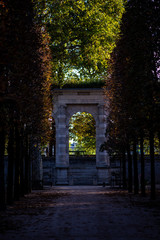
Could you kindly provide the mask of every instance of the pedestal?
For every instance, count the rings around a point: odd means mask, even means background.
[[[97,185],[102,185],[104,183],[107,185],[111,184],[110,183],[110,167],[106,167],[108,166],[104,167],[97,167]]]
[[[67,185],[69,184],[68,171],[68,167],[56,167],[56,185]]]

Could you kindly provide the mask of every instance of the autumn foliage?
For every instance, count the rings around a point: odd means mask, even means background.
[[[22,1],[9,1],[0,1],[0,15],[1,19],[0,26],[0,30],[1,34],[0,39],[0,109],[0,115],[1,161],[2,165],[0,169],[1,173],[1,193],[5,191],[4,187],[5,183],[4,174],[4,151],[8,151],[8,167],[7,200],[10,204],[14,199],[19,197],[23,192],[27,192],[31,190],[30,175],[30,139],[35,138],[39,141],[43,140],[49,137],[50,133],[50,125],[48,120],[51,115],[51,94],[50,89],[51,67],[50,63],[51,57],[49,46],[50,39],[45,29],[35,24],[34,15],[34,6],[32,1],[28,0],[24,2]],[[1,204],[4,205],[4,198]]]
[[[125,157],[128,156],[128,188],[131,193],[132,189],[132,159],[133,161],[133,167],[134,193],[138,193],[139,189],[139,185],[137,159],[137,150],[139,145],[140,150],[141,174],[141,191],[144,196],[145,192],[145,181],[144,168],[145,164],[144,159],[144,139],[149,139],[151,167],[151,197],[155,199],[155,178],[154,155],[154,140],[159,138],[159,108],[160,104],[159,65],[159,45],[160,35],[158,19],[159,1],[146,1],[128,1],[126,12],[123,17],[121,28],[121,39],[117,42],[117,46],[113,53],[110,71],[110,75],[106,80],[106,96],[109,101],[107,107],[110,112],[108,120],[108,128],[107,133],[108,139],[106,146],[111,156],[117,154],[122,161],[125,161]],[[126,179],[123,179],[125,184]],[[133,153],[133,159],[131,156]],[[123,175],[126,178],[126,174]]]

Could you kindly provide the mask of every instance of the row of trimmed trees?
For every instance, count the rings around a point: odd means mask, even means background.
[[[34,18],[34,8],[33,1],[29,0],[24,1],[18,0],[14,1],[9,0],[5,1],[0,1],[0,49],[0,209],[4,209],[7,204],[11,204],[14,200],[18,200],[20,196],[30,192],[32,187],[31,180],[31,147],[32,143],[43,141],[50,133],[50,128],[48,118],[50,117],[51,107],[50,78],[51,74],[49,42],[49,38],[44,29],[36,24]],[[8,160],[6,165],[5,155],[8,155]]]
[[[160,4],[160,0],[154,1],[149,0],[141,1],[130,0],[127,4],[121,27],[121,38],[118,42],[112,57],[110,77],[106,81],[106,96],[109,100],[107,103],[107,107],[110,111],[108,119],[107,142],[106,147],[112,157],[115,153],[122,159],[123,169],[123,184],[126,188],[126,156],[128,163],[128,189],[131,193],[134,184],[134,194],[139,193],[138,165],[137,160],[137,148],[140,147],[141,174],[140,172],[141,178],[140,182],[141,188],[141,193],[145,196],[145,173],[144,140],[147,139],[149,143],[150,151],[151,173],[151,196],[153,200],[155,197],[155,162],[154,158],[155,140],[160,140],[160,82],[159,78],[160,50],[160,32],[158,18]],[[132,178],[132,172],[134,173]]]
[[[31,188],[31,157],[33,145],[45,140],[50,133],[50,128],[48,118],[50,118],[51,106],[50,80],[57,81],[62,85],[64,78],[77,75],[75,79],[82,74],[82,79],[94,78],[98,75],[103,75],[108,65],[108,60],[112,51],[115,46],[115,41],[119,32],[119,25],[124,9],[124,0],[107,1],[91,0],[87,1],[83,0],[77,1],[72,0],[60,1],[49,0],[45,1],[35,0],[28,0],[24,1],[18,0],[0,0],[0,107],[0,208],[5,208],[6,202],[11,203],[25,193],[30,192]],[[5,170],[5,155],[8,154],[7,169],[7,180]],[[54,138],[50,138],[50,145],[54,143]]]

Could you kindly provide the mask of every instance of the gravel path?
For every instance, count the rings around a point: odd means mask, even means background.
[[[9,240],[13,239],[18,240],[102,240],[160,240],[160,207],[159,200],[153,202],[149,201],[149,198],[135,197],[134,195],[130,195],[123,191],[112,190],[108,188],[99,186],[61,186],[39,191],[35,191],[24,199],[16,203],[11,207],[9,207],[5,213],[0,213],[1,218],[0,223],[0,240]]]

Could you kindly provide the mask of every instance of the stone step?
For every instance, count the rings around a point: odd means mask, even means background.
[[[98,171],[94,168],[95,169],[91,169],[87,168],[89,169],[77,168],[73,168],[68,171],[70,172],[96,172]]]
[[[70,176],[75,176],[75,177],[79,176],[86,177],[92,177],[96,175],[95,171],[94,173],[90,173],[78,172],[74,173],[70,172]]]
[[[76,173],[74,174],[79,173],[80,173],[83,174],[81,173],[88,174],[93,174],[97,173],[97,170],[95,169],[71,169],[70,168],[69,173]]]
[[[94,183],[94,178],[92,177],[85,177],[79,176],[81,177],[76,177],[74,176],[72,180],[73,185],[93,185]]]
[[[70,168],[70,169],[69,173],[71,178],[72,178],[72,184],[75,185],[93,185],[97,174],[97,171],[95,167],[89,167],[81,168],[83,167],[79,168],[78,167],[74,168]]]

